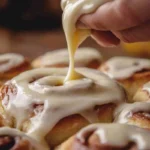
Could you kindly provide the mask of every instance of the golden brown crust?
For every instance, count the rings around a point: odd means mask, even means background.
[[[150,129],[150,113],[148,112],[138,112],[136,113],[135,113],[129,118],[128,123],[131,123],[129,124],[135,125],[142,128]]]
[[[63,142],[67,139],[73,135],[82,128],[88,125],[89,123],[86,119],[79,115],[74,115],[67,117],[61,120],[57,124],[49,133],[46,137],[46,139],[50,146],[53,147],[58,145]]]
[[[25,59],[23,63],[18,66],[13,68],[6,72],[2,72],[4,73],[0,72],[0,87],[6,82],[19,74],[25,71],[32,69],[31,65],[28,59]]]
[[[46,138],[46,140],[51,147],[54,147],[60,144],[76,133],[82,128],[90,124],[85,118],[80,115],[76,114],[64,118],[59,121],[53,129],[49,132],[45,138]],[[108,123],[112,122],[113,118],[113,113],[116,106],[115,104],[107,104],[100,106],[96,106],[95,109],[95,114],[96,114],[98,118],[98,122]],[[31,125],[29,121],[28,121],[24,123],[23,130],[26,132],[30,126]]]
[[[106,144],[102,144],[100,141],[99,137],[96,135],[92,133],[90,133],[86,139],[85,143],[83,143],[78,139],[74,136],[75,137],[72,137],[61,145],[57,150],[138,150],[136,146],[133,142],[129,142],[126,146],[122,147],[117,147]]]
[[[121,147],[117,147],[105,144],[102,144],[100,141],[99,137],[97,135],[93,134],[87,139],[87,143],[85,144],[83,144],[77,140],[76,138],[75,142],[77,143],[79,142],[79,146],[78,147],[74,146],[73,149],[74,150],[76,150],[80,148],[81,145],[81,150],[82,150],[82,146],[84,149],[84,147],[88,150],[131,150],[135,149],[136,150],[135,148],[135,144],[131,142],[126,145],[127,146]],[[77,144],[73,144],[75,145]]]
[[[133,76],[127,79],[122,80],[118,80],[118,82],[120,82],[128,92],[129,94],[129,102],[133,102],[133,99],[132,99],[135,94],[139,88],[149,81],[150,81],[150,71],[143,70],[143,71],[135,73]]]
[[[150,70],[148,70],[144,69],[140,71],[135,73],[130,77],[125,79],[118,79],[118,80],[116,79],[126,90],[128,94],[128,98],[129,102],[134,102],[133,97],[139,88],[149,81],[150,81]],[[99,69],[103,72],[107,71],[106,72],[109,70],[109,69],[107,65],[106,64],[105,62]]]
[[[133,98],[133,102],[145,102],[150,100],[150,96],[148,91],[144,90],[143,91],[143,86],[139,88],[135,94]]]

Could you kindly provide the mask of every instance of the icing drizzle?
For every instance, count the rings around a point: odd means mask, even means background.
[[[108,60],[104,65],[104,66],[101,67],[101,71],[102,71],[106,74],[112,78],[117,79],[125,79],[130,77],[135,73],[141,71],[145,69],[150,69],[150,60],[146,59],[138,58],[127,57],[123,57],[119,56],[121,57],[114,57]]]
[[[3,73],[8,71],[20,65],[24,62],[24,57],[21,55],[19,54],[9,53],[7,54],[1,54],[0,57],[0,73]]]
[[[85,30],[76,28],[76,25],[77,21],[81,15],[82,15],[94,12],[98,7],[107,2],[111,0],[95,0],[93,3],[93,0],[62,0],[61,3],[61,4],[63,11],[63,26],[67,42],[69,53],[70,63],[68,73],[65,79],[65,81],[73,80],[81,78],[84,78],[80,74],[75,71],[74,66],[74,56],[77,49],[80,44],[89,36],[90,36],[90,30],[84,29]]]
[[[41,60],[41,67],[50,66],[52,66],[58,64],[63,64],[68,65],[69,63],[69,55],[67,51],[67,49],[62,49],[53,51],[47,53],[41,57],[40,56]],[[100,54],[96,49],[87,47],[88,48],[84,47],[86,48],[79,48],[75,55],[75,65],[78,66],[84,66],[88,65],[89,62],[92,62],[92,60],[96,60],[100,62],[102,57],[101,56]]]
[[[76,138],[80,140],[83,143],[85,143],[87,138],[86,138],[89,134],[89,133],[93,132],[93,134],[95,134],[99,137],[100,141],[101,144],[105,144],[116,147],[122,147],[126,146],[130,142],[135,142],[136,146],[137,144],[137,149],[142,150],[150,149],[150,144],[149,140],[150,134],[148,131],[149,130],[142,129],[134,126],[122,124],[93,124],[95,125],[91,125],[83,129],[77,134]],[[118,136],[115,136],[116,135]]]
[[[74,114],[80,114],[84,116],[88,121],[92,120],[90,116],[86,115],[85,111],[91,111],[95,106],[100,105],[111,103],[119,104],[125,101],[126,96],[123,90],[116,82],[112,80],[102,73],[98,71],[90,69],[85,68],[81,68],[77,69],[77,73],[78,72],[85,77],[74,81],[69,81],[63,84],[64,79],[67,73],[67,68],[40,68],[42,69],[37,69],[29,71],[23,73],[11,80],[12,81],[6,84],[13,84],[17,89],[17,95],[10,95],[9,98],[10,99],[8,105],[4,105],[6,100],[8,102],[8,96],[5,96],[2,102],[4,107],[7,111],[9,116],[13,116],[16,120],[17,124],[17,128],[21,128],[24,121],[29,120],[31,121],[31,127],[28,132],[28,136],[29,135],[40,140],[45,137],[54,126],[62,119],[67,116]],[[37,113],[35,116],[31,117],[33,110],[33,105],[43,105],[43,109],[41,113]]]
[[[150,103],[148,102],[136,102],[132,104],[124,104],[118,107],[118,109],[116,109],[115,113],[116,119],[115,117],[115,122],[122,123],[129,123],[128,121],[130,117],[132,117],[133,114],[137,112],[145,112],[149,113],[150,111]]]

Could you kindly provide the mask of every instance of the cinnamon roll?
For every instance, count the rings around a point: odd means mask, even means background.
[[[135,94],[139,87],[141,87],[141,86],[149,81],[150,81],[150,60],[146,59],[137,58],[127,57],[114,57],[104,63],[100,68],[100,70],[112,78],[116,80],[122,84],[125,88],[129,94],[129,100],[132,102],[133,95]]]
[[[30,69],[31,67],[29,61],[21,55],[19,54],[12,53],[9,53],[5,54],[1,54],[0,57],[0,85],[1,85],[8,80],[12,78],[22,72]]]
[[[113,113],[116,107],[121,103],[126,102],[126,95],[122,87],[114,81],[99,71],[86,68],[78,68],[76,71],[81,74],[83,78],[75,80],[64,82],[65,77],[67,73],[68,68],[41,68],[25,72],[14,78],[9,82],[8,82],[2,87],[1,91],[3,91],[2,104],[4,108],[7,113],[7,116],[13,118],[15,123],[15,127],[22,130],[32,137],[40,141],[45,139],[51,147],[59,144],[66,139],[74,134],[80,129],[85,126],[91,123],[102,122],[112,122],[113,118]]]
[[[47,150],[49,149],[45,146],[40,144],[33,139],[27,136],[23,133],[18,130],[6,127],[2,127],[4,128],[0,128],[0,149],[3,150]]]
[[[150,141],[149,143],[150,135],[150,131],[148,130],[142,129],[131,125],[119,124],[94,124],[87,127],[86,127],[79,132],[73,137],[71,138],[66,142],[61,145],[58,149],[59,150],[149,150],[150,148]]]
[[[125,104],[119,107],[115,111],[115,120],[114,120],[115,122],[129,124],[134,125],[139,127],[144,128],[150,129],[150,103],[146,102],[135,102],[137,103],[129,104]]]
[[[33,68],[50,67],[68,67],[69,65],[69,57],[68,50],[66,49],[59,49],[61,50],[57,50],[49,52],[48,52],[42,56],[41,56],[34,60],[32,64]],[[75,55],[75,66],[80,67],[85,67],[97,69],[100,65],[102,57],[99,51],[93,48],[89,48],[84,47],[86,48],[79,48]]]

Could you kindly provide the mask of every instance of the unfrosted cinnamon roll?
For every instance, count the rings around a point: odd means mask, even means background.
[[[66,49],[59,49],[61,50],[56,50],[48,52],[42,56],[41,56],[34,60],[32,64],[33,68],[50,67],[68,67],[69,65],[69,57],[68,50]],[[78,67],[85,67],[97,69],[100,65],[102,58],[100,52],[99,53],[97,49],[87,47],[83,48],[79,48],[75,55],[75,66]]]
[[[6,127],[2,127],[4,128],[0,128],[0,150],[48,150],[48,148],[35,141],[35,140],[27,136],[23,133],[18,130]]]
[[[1,85],[8,80],[12,78],[22,72],[30,69],[31,68],[30,64],[27,59],[22,56],[23,55],[12,53],[8,53],[6,54],[1,54],[0,57],[0,85]]]
[[[130,124],[133,125],[138,126],[142,128],[145,128],[150,129],[150,103],[146,102],[135,102],[137,103],[129,104],[125,104],[121,106],[116,109],[115,116],[116,116],[114,121],[120,123]]]
[[[129,94],[129,100],[132,101],[133,95],[136,93],[137,89],[147,82],[150,81],[150,60],[146,59],[137,58],[127,57],[114,57],[104,63],[100,68],[100,70],[112,78],[116,80],[122,84],[128,92]]]
[[[150,135],[150,131],[148,130],[142,129],[134,126],[122,124],[96,124],[83,128],[85,129],[83,129],[73,137],[59,147],[58,150],[149,150],[150,148],[150,141],[149,143]]]
[[[122,87],[115,82],[99,71],[85,68],[78,68],[77,71],[84,77],[77,80],[69,81],[64,83],[64,80],[67,73],[67,68],[42,68],[25,72],[14,78],[3,86],[1,91],[3,91],[2,103],[5,110],[8,116],[14,119],[16,127],[22,130],[34,138],[40,141],[45,139],[51,147],[59,144],[66,139],[74,134],[80,129],[85,126],[91,123],[102,122],[112,122],[114,109],[121,103],[125,102],[126,98],[126,95]]]

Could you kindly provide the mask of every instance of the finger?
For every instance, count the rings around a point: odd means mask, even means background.
[[[99,31],[93,30],[92,33],[92,38],[100,45],[104,47],[113,47],[119,44],[120,42],[120,40],[114,36],[111,32],[105,31]]]
[[[99,7],[95,13],[87,15],[85,15],[80,18],[80,23],[81,21],[84,25],[84,29],[86,27],[97,30],[121,30],[136,26],[141,24],[150,19],[149,11],[150,9],[150,0],[116,0],[106,3],[100,7]],[[80,24],[80,25],[82,29],[81,22]]]
[[[128,43],[139,42],[145,41],[149,41],[150,39],[150,21],[146,23],[141,25],[141,26],[134,27],[126,30],[113,32],[116,36],[117,37],[121,40]]]

